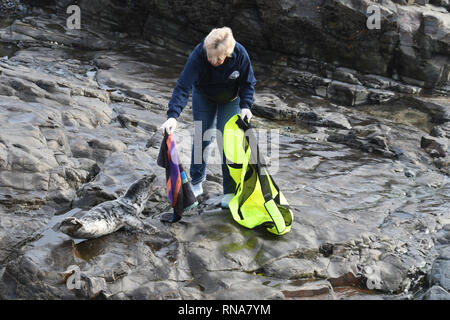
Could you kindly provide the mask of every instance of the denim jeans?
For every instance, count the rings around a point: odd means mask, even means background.
[[[208,139],[204,140],[206,131],[214,128],[214,124],[216,125],[217,133],[216,139],[221,153],[222,164],[223,190],[224,194],[230,193],[234,193],[236,185],[229,173],[228,167],[225,163],[225,158],[223,152],[223,138],[222,136],[225,124],[233,116],[240,113],[239,97],[225,104],[216,104],[211,102],[197,90],[193,87],[192,96],[192,107],[194,124],[200,124],[201,122],[201,128],[197,125],[195,125],[194,132],[194,142],[192,147],[192,151],[190,171],[191,183],[196,184],[205,180],[206,174],[206,165],[207,157],[203,156],[205,149],[211,144],[212,140]],[[201,144],[201,150],[199,149]]]

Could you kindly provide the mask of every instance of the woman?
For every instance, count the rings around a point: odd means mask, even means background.
[[[192,106],[194,122],[200,121],[202,128],[195,126],[190,171],[192,189],[196,198],[203,193],[202,183],[206,177],[206,164],[203,154],[205,149],[212,141],[202,141],[201,148],[201,162],[194,155],[200,148],[199,143],[195,144],[199,133],[203,138],[206,131],[213,128],[216,121],[216,129],[222,133],[226,122],[234,115],[240,113],[242,118],[251,119],[252,115],[250,110],[253,103],[254,87],[256,82],[248,54],[244,47],[235,41],[231,29],[227,27],[214,29],[198,44],[190,55],[173,91],[172,97],[169,103],[168,120],[162,124],[161,130],[171,134],[176,127],[177,119],[188,101],[189,95],[192,88]],[[224,161],[222,161],[223,188],[224,196],[221,204],[226,209],[235,191],[235,184]],[[221,151],[222,140],[217,138]]]

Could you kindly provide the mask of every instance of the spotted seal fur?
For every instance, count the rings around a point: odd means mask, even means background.
[[[151,189],[152,183],[156,176],[157,175],[146,175],[136,181],[129,187],[124,195],[114,200],[104,202],[92,208],[80,218],[72,217],[65,218],[60,224],[59,229],[62,232],[74,238],[83,239],[91,239],[115,232],[126,225],[135,228],[149,234],[157,233],[157,229],[151,225],[139,219],[138,217],[145,207],[147,201],[151,194]]]

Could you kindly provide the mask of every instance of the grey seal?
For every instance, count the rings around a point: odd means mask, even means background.
[[[149,234],[157,233],[157,229],[153,226],[139,219],[138,217],[145,207],[147,201],[151,194],[151,187],[156,175],[152,175],[145,175],[130,185],[124,195],[114,200],[104,202],[92,208],[80,218],[72,217],[68,217],[61,221],[59,228],[60,231],[74,238],[83,239],[92,239],[115,232],[126,225]]]

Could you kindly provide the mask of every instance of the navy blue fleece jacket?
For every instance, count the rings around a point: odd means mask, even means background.
[[[169,106],[167,113],[168,117],[178,118],[183,109],[187,104],[189,96],[193,86],[203,93],[212,96],[219,94],[233,86],[235,81],[239,88],[240,108],[251,108],[253,103],[254,89],[256,82],[248,53],[242,45],[236,41],[236,45],[231,57],[227,57],[225,61],[222,65],[215,67],[210,64],[207,59],[206,51],[203,47],[204,40],[201,41],[191,53],[173,91]]]

